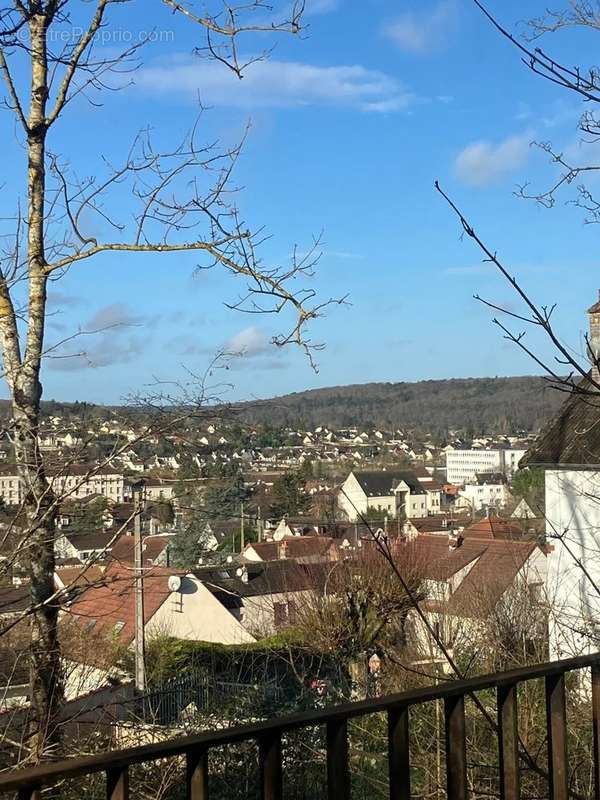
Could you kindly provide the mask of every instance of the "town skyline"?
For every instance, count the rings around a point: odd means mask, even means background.
[[[322,297],[348,297],[348,306],[332,306],[310,331],[312,340],[327,345],[317,356],[319,372],[315,374],[300,352],[282,351],[269,343],[281,328],[274,318],[258,319],[228,310],[222,302],[235,302],[244,285],[214,270],[195,274],[195,254],[178,256],[166,266],[156,257],[140,254],[124,268],[119,254],[105,254],[101,266],[72,271],[49,289],[48,344],[53,345],[81,330],[99,332],[67,343],[43,368],[46,396],[72,400],[74,383],[80,400],[115,404],[131,393],[144,392],[154,380],[180,380],[187,369],[202,373],[218,351],[244,353],[230,364],[225,380],[235,386],[226,399],[241,400],[339,384],[532,373],[532,362],[498,335],[488,310],[471,297],[477,292],[513,309],[517,299],[470,243],[461,241],[456,220],[432,186],[438,178],[493,249],[533,293],[544,275],[542,302],[558,302],[556,329],[574,348],[582,350],[586,299],[596,295],[591,226],[585,226],[581,212],[560,203],[550,211],[513,196],[517,184],[545,185],[551,174],[547,156],[529,145],[534,140],[550,140],[577,160],[584,152],[575,129],[581,108],[577,99],[537,80],[469,0],[430,0],[393,11],[375,0],[368,4],[364,24],[357,24],[358,9],[347,2],[315,0],[307,5],[308,33],[299,39],[280,37],[270,60],[249,66],[243,81],[192,55],[195,32],[156,7],[143,23],[156,32],[128,86],[104,100],[111,113],[97,120],[92,106],[77,98],[77,120],[63,129],[74,166],[83,166],[90,151],[116,159],[118,150],[109,143],[112,120],[118,114],[125,140],[147,123],[159,139],[182,134],[197,116],[197,86],[203,85],[203,102],[214,108],[202,117],[200,139],[218,137],[231,146],[252,122],[238,166],[239,207],[250,225],[265,226],[264,261],[283,262],[296,246],[303,253],[323,231],[316,286]],[[101,46],[112,47],[142,33],[126,5],[117,7]],[[497,9],[503,21],[519,34],[520,3],[510,2]],[[576,58],[573,36],[566,30],[556,40],[557,54],[569,63]],[[9,125],[2,130],[0,143],[10,152],[19,152]],[[455,340],[469,343],[445,357],[448,330]],[[563,220],[579,231],[573,242],[559,235]],[[402,185],[411,185],[411,204],[400,203],[398,191]],[[7,180],[18,177],[16,164],[6,163]],[[2,212],[13,213],[11,197],[0,200]],[[533,1],[528,12],[532,18],[544,5]],[[578,39],[577,58],[586,56]]]

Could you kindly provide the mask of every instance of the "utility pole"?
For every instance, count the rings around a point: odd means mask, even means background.
[[[261,508],[262,507],[258,506],[257,513],[257,536],[258,542],[262,542],[262,532],[263,534],[262,525]]]
[[[134,638],[135,646],[135,687],[137,691],[143,692],[146,686],[145,663],[144,609],[143,586],[142,527],[142,504],[143,482],[137,482],[133,485],[134,517],[134,570],[135,592]]]
[[[244,504],[245,503],[241,502],[241,506],[240,529],[240,553],[244,548]]]

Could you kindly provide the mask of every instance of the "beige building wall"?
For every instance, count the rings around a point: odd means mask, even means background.
[[[277,631],[276,620],[276,605],[279,604],[280,608],[279,613],[284,613],[287,617],[289,622],[293,622],[294,614],[310,603],[313,593],[310,589],[305,591],[276,593],[253,597],[248,597],[243,599],[244,606],[241,619],[244,628],[259,638],[263,636],[269,636]]]
[[[166,635],[182,639],[227,644],[238,644],[255,641],[254,637],[245,629],[235,616],[220,603],[205,586],[191,574],[182,578],[182,591],[172,593],[148,622],[146,626],[146,637]]]

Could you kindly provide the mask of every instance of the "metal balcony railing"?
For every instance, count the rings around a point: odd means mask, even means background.
[[[600,657],[599,653],[458,681],[448,681],[435,686],[273,719],[267,721],[177,738],[166,742],[43,764],[39,766],[0,773],[0,796],[17,793],[19,800],[38,800],[42,789],[58,781],[105,772],[107,800],[129,800],[129,767],[167,758],[185,756],[187,796],[188,800],[209,800],[209,767],[211,749],[252,740],[257,746],[257,758],[263,800],[281,800],[283,793],[282,734],[323,725],[326,731],[327,792],[330,800],[350,800],[348,721],[371,714],[385,712],[388,719],[389,800],[411,800],[409,741],[410,737],[409,712],[411,707],[437,700],[444,701],[447,800],[464,800],[467,796],[467,749],[465,719],[465,698],[484,690],[496,689],[501,800],[519,800],[520,780],[517,693],[519,683],[541,678],[545,682],[549,793],[550,800],[568,800],[568,777],[565,675],[573,671],[591,667],[592,719],[594,748],[595,800],[600,800]]]

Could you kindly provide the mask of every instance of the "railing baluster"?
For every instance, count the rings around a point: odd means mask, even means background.
[[[594,800],[600,800],[600,665],[593,665],[591,669],[592,689],[593,727],[594,761]]]
[[[465,725],[464,696],[460,696],[445,698],[445,721],[447,792],[448,800],[466,800],[467,796],[466,732]]]
[[[107,793],[107,800],[129,800],[129,774],[127,766],[122,768],[108,769],[106,773]]]
[[[208,754],[206,748],[195,748],[186,752],[186,772],[187,794],[187,800],[208,800]]]
[[[548,745],[549,786],[549,795],[552,800],[567,800],[568,792],[567,751],[566,716],[565,679],[564,673],[557,676],[548,676],[545,680],[546,702],[546,714]]]
[[[27,786],[19,788],[17,796],[19,800],[40,800],[41,796],[41,792],[39,788],[34,786]]]
[[[390,709],[388,713],[388,751],[389,773],[389,790],[390,800],[410,800],[411,792],[410,771],[409,734],[409,706],[405,706],[397,708]]]
[[[519,800],[520,794],[520,788],[518,722],[517,685],[498,686],[497,693],[498,725],[499,729],[498,741],[499,747],[500,793],[501,800]]]
[[[262,800],[281,800],[283,793],[282,768],[282,758],[281,735],[280,731],[275,731],[262,736],[259,740],[259,754]]]
[[[332,721],[327,723],[326,737],[327,751],[327,772],[328,800],[350,800],[350,786],[348,762],[348,744],[347,719],[339,721]]]

